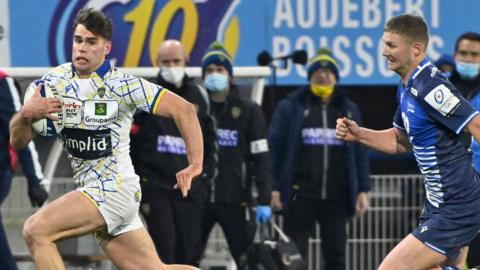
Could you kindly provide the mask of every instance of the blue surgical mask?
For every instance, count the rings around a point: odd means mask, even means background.
[[[209,90],[213,92],[222,92],[226,90],[227,90],[229,80],[227,75],[225,75],[217,73],[212,73],[207,75],[206,76],[204,82],[204,86]]]
[[[479,73],[480,65],[475,63],[457,62],[456,63],[456,69],[460,76],[464,79],[474,79],[477,77]]]

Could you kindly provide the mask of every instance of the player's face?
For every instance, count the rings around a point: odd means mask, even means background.
[[[383,38],[384,46],[382,55],[385,57],[387,61],[388,69],[393,71],[401,75],[405,74],[409,70],[414,58],[413,51],[412,43],[405,38],[397,34],[392,33],[388,32],[384,32]]]
[[[74,32],[74,37],[72,51],[72,61],[80,77],[87,77],[103,64],[106,56],[110,53],[111,47],[111,42],[100,36],[96,35],[89,31],[81,24],[78,24]]]
[[[469,39],[464,39],[459,42],[457,51],[455,53],[455,61],[460,62],[473,63],[480,64],[480,41],[468,40]]]

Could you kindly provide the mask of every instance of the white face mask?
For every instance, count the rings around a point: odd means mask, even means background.
[[[178,86],[178,85],[183,79],[185,75],[185,71],[184,67],[161,67],[161,76],[165,81]]]

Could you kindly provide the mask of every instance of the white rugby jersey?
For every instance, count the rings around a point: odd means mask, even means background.
[[[59,136],[70,159],[74,174],[74,181],[81,187],[87,185],[98,189],[98,192],[88,192],[97,203],[103,201],[107,192],[116,192],[125,181],[133,181],[138,183],[139,179],[134,171],[129,154],[129,136],[134,110],[139,109],[153,114],[157,109],[158,103],[166,89],[142,79],[121,73],[112,67],[108,60],[103,65],[87,79],[80,79],[76,73],[72,63],[66,63],[55,68],[43,76],[42,80],[48,81],[62,95],[65,125]],[[27,91],[34,91],[36,85],[41,82],[37,81],[30,85]]]

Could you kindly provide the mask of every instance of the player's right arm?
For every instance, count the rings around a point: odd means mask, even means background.
[[[55,121],[59,119],[51,114],[52,113],[61,111],[61,103],[59,99],[53,98],[45,98],[40,95],[41,86],[39,84],[35,89],[32,98],[23,105],[20,111],[13,116],[10,122],[10,142],[16,150],[27,146],[34,136],[34,132],[31,126],[34,119],[48,118]]]
[[[346,141],[357,141],[372,149],[390,154],[399,154],[409,152],[411,151],[411,146],[408,140],[407,135],[403,130],[394,127],[392,128],[378,131],[358,126],[356,122],[344,117],[337,119],[336,132],[336,138]]]

